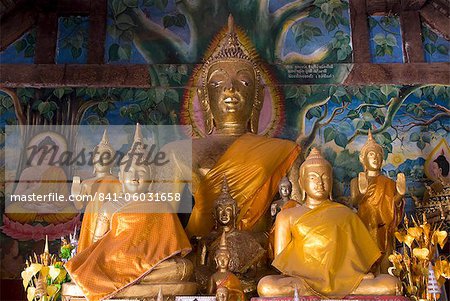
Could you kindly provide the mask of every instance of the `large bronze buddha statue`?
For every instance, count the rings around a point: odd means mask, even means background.
[[[193,268],[192,263],[182,257],[192,249],[176,213],[152,213],[147,206],[159,206],[150,202],[124,202],[127,198],[118,196],[116,200],[104,203],[98,219],[92,244],[67,262],[65,266],[74,283],[65,285],[63,289],[63,295],[79,296],[80,292],[90,301],[103,299],[111,297],[133,299],[156,296],[161,286],[164,293],[174,295],[192,294],[196,292],[196,285],[187,281],[192,274]],[[149,166],[138,162],[144,152],[142,147],[143,139],[138,125],[134,142],[130,152],[122,159],[120,169],[119,178],[124,194],[145,194],[148,190],[150,171]]]
[[[227,178],[231,195],[236,201],[240,210],[237,222],[237,228],[245,230],[255,230],[259,221],[267,211],[277,191],[278,182],[287,172],[298,155],[300,149],[294,142],[281,139],[269,138],[258,134],[258,122],[263,100],[263,92],[258,60],[254,51],[245,46],[241,40],[246,38],[235,28],[232,16],[230,16],[227,30],[214,45],[201,70],[201,87],[197,90],[203,109],[207,136],[192,139],[192,165],[186,166],[182,172],[192,173],[192,191],[195,203],[186,229],[188,236],[204,236],[212,230],[214,225],[212,214],[214,201],[220,196],[223,176]],[[181,141],[167,147],[165,151],[173,154],[174,158],[184,156]],[[166,171],[159,171],[164,180],[172,178],[175,169],[180,169],[180,163],[165,167]]]
[[[388,275],[380,275],[376,277],[368,273],[372,265],[377,261],[381,254],[376,244],[357,215],[345,206],[331,201],[332,175],[332,167],[321,155],[317,149],[313,149],[300,168],[299,175],[299,183],[303,193],[304,205],[283,210],[278,214],[275,224],[274,262],[271,264],[283,274],[263,277],[258,284],[258,292],[260,296],[268,297],[279,296],[293,296],[295,286],[301,295],[316,295],[329,298],[334,297],[341,298],[349,294],[368,295],[387,295],[396,293],[397,285],[397,279]]]

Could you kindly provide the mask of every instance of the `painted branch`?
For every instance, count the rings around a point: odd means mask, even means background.
[[[1,91],[7,94],[12,98],[13,103],[15,111],[16,116],[19,122],[19,125],[25,125],[27,120],[25,114],[24,114],[22,106],[19,99],[17,95],[13,90],[6,88],[0,88],[0,92]]]

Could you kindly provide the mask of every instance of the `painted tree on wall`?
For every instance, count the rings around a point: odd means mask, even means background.
[[[129,56],[131,52],[130,43],[133,41],[148,63],[199,63],[212,39],[225,25],[229,13],[234,16],[236,24],[244,29],[257,50],[264,61],[271,63],[281,62],[290,63],[315,63],[322,62],[333,56],[335,61],[348,61],[351,57],[350,37],[339,30],[340,26],[348,26],[348,18],[344,17],[344,13],[348,8],[347,1],[335,0],[331,1],[319,0],[292,1],[270,13],[268,0],[225,1],[213,0],[183,0],[175,2],[176,10],[163,16],[161,25],[152,20],[152,13],[156,8],[162,11],[168,6],[168,0],[109,0],[109,6],[112,23],[108,25],[108,31],[118,42],[109,47],[109,56],[117,59]],[[335,32],[335,39],[320,47],[310,54],[303,54],[296,52],[282,53],[287,33],[292,28],[296,42],[300,49],[307,43],[312,41],[314,37],[322,35],[321,29],[310,23],[298,24],[294,23],[307,18],[315,18],[321,20],[326,30]],[[189,42],[186,41],[169,28],[187,26],[189,30]],[[154,83],[158,84],[158,77],[153,74]]]

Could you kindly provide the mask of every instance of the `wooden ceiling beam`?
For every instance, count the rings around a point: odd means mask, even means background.
[[[1,19],[0,24],[1,31],[0,38],[0,51],[4,50],[18,39],[35,25],[37,21],[37,17],[38,13],[32,6],[24,5],[9,14]]]
[[[418,10],[425,4],[427,0],[369,0],[358,0],[361,1],[365,1],[367,6],[367,11],[369,15],[373,15],[382,13],[387,14],[392,13],[397,14],[403,11],[410,10]]]
[[[93,64],[79,65],[66,65],[44,64],[31,65],[17,64],[2,64],[0,68],[0,87],[33,87],[37,88],[66,86],[73,87],[125,87],[148,88],[152,86],[147,64],[130,65],[97,65]],[[354,63],[349,75],[343,84],[348,86],[355,85],[405,85],[428,84],[439,84],[450,85],[450,63],[420,63],[398,64],[388,64]]]
[[[438,32],[442,35],[448,40],[450,40],[450,18],[434,7],[431,3],[426,4],[420,11],[420,16],[430,27]]]

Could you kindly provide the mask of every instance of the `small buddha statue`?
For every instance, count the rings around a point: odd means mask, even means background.
[[[299,204],[295,200],[291,199],[292,188],[292,184],[289,180],[289,178],[285,176],[281,179],[279,183],[279,187],[278,191],[281,198],[273,202],[272,203],[270,208],[271,208],[270,212],[273,219],[275,221],[276,216],[282,209],[286,209],[294,207],[298,205]]]
[[[404,201],[404,197],[406,190],[406,182],[404,173],[398,173],[396,182],[381,174],[381,170],[384,154],[383,149],[373,138],[371,131],[369,130],[367,141],[361,150],[359,159],[364,168],[364,172],[360,173],[357,179],[353,179],[351,183],[351,198],[353,204],[357,204],[359,216],[369,231],[372,237],[377,244],[383,255],[378,264],[374,266],[373,272],[377,273],[386,273],[391,264],[387,258],[394,250],[394,234],[403,217]]]
[[[229,292],[227,288],[222,286],[223,287],[218,287],[216,290],[216,300],[219,301],[228,301],[229,299]]]
[[[291,208],[300,204],[296,201],[292,199],[291,200],[292,184],[288,177],[284,177],[280,180],[279,187],[279,193],[281,198],[275,201],[271,205],[271,209],[270,211],[272,219],[272,223],[274,223],[277,215],[281,210]],[[274,233],[274,227],[273,225],[269,233],[268,252],[268,257],[273,260],[273,255]]]
[[[274,260],[271,264],[283,274],[263,277],[258,284],[258,294],[264,297],[287,296],[293,296],[296,286],[300,295],[315,295],[326,298],[341,298],[349,294],[364,295],[387,295],[396,293],[398,282],[397,278],[386,275],[375,276],[368,273],[371,267],[381,255],[380,251],[362,222],[352,210],[345,206],[331,200],[332,186],[332,168],[329,162],[325,160],[317,149],[313,148],[307,158],[300,167],[299,174],[299,184],[302,190],[303,205],[283,210],[277,216],[275,226]]]
[[[188,260],[183,258],[191,249],[189,241],[176,214],[168,213],[152,213],[152,206],[159,206],[150,202],[125,202],[123,197],[121,201],[117,200],[105,203],[102,207],[95,231],[96,242],[90,245],[67,262],[65,266],[78,289],[90,300],[98,300],[112,297],[133,299],[155,297],[161,287],[175,295],[192,294],[196,293],[196,283],[187,282],[193,271],[193,264]],[[131,151],[125,155],[121,162],[119,178],[124,193],[132,194],[129,199],[133,201],[133,194],[143,195],[148,191],[150,169],[148,165],[142,163],[139,158],[145,157],[142,135],[138,124]],[[73,295],[69,286],[63,289],[63,295]]]
[[[222,193],[215,202],[213,214],[215,222],[215,227],[213,231],[200,240],[199,246],[200,254],[200,258],[199,262],[201,266],[206,266],[206,269],[201,267],[197,270],[197,278],[200,282],[211,274],[214,269],[215,259],[213,255],[220,249],[221,239],[221,234],[226,232],[227,238],[226,242],[228,250],[230,254],[230,262],[228,266],[229,270],[237,275],[243,282],[246,291],[251,291],[256,289],[256,283],[249,283],[251,277],[246,277],[246,274],[253,274],[258,264],[263,260],[265,253],[264,249],[251,232],[240,230],[236,228],[236,223],[239,210],[235,200],[231,197],[229,187],[225,176],[222,185]]]
[[[97,217],[102,203],[98,198],[101,194],[104,196],[113,196],[119,194],[122,190],[118,178],[112,174],[113,160],[115,155],[115,151],[111,145],[105,128],[101,141],[93,150],[93,157],[94,177],[86,179],[81,182],[79,177],[75,176],[73,179],[71,190],[72,195],[76,196],[81,195],[98,196],[94,199],[93,199],[87,204],[83,218],[78,245],[78,251],[80,252],[93,243],[94,235],[94,231],[97,224]],[[75,202],[77,209],[81,209],[85,205],[81,202]]]
[[[217,293],[217,289],[221,287],[227,288],[228,294],[228,299],[232,301],[241,301],[245,300],[244,293],[239,279],[233,273],[229,271],[229,266],[231,255],[227,245],[226,238],[226,232],[224,231],[221,236],[220,247],[216,250],[215,257],[215,262],[217,267],[217,271],[211,276],[209,280],[207,289],[207,293],[211,295]]]

